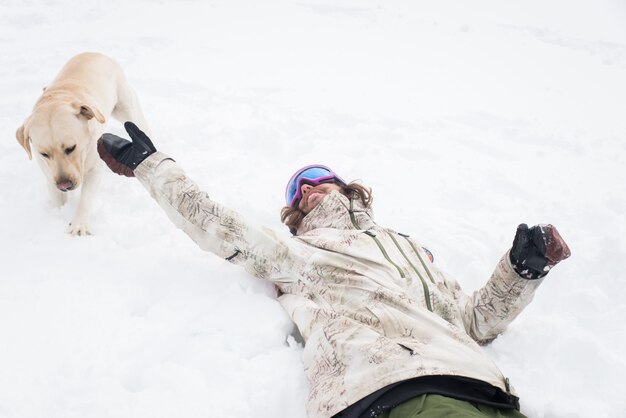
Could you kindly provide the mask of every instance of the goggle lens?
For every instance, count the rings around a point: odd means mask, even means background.
[[[302,168],[295,173],[290,180],[287,186],[285,196],[287,205],[293,207],[298,202],[301,197],[301,188],[304,183],[313,185],[314,186],[333,181],[337,181],[342,184],[346,183],[328,167],[320,165],[313,165]]]

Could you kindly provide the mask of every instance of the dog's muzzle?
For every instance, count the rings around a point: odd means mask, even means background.
[[[56,183],[57,188],[61,191],[66,192],[74,189],[75,185],[71,180],[64,180]]]

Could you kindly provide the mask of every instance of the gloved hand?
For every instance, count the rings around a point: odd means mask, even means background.
[[[101,158],[113,172],[129,177],[134,177],[134,171],[138,165],[150,155],[157,150],[147,135],[143,132],[132,122],[126,122],[124,126],[132,141],[132,142],[112,134],[106,133],[98,140],[97,147],[98,152]]]
[[[533,280],[545,276],[549,271],[553,267],[559,262],[567,258],[571,255],[570,249],[560,235],[555,227],[551,225],[539,225],[529,228],[527,224],[520,224],[517,229],[512,248],[510,252],[510,259],[514,269],[518,274],[524,278]]]

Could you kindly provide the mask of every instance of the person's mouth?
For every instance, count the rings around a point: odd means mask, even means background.
[[[314,196],[319,195],[323,195],[323,192],[315,190],[310,192],[309,193],[306,199],[306,203],[308,207],[312,202],[313,195]]]

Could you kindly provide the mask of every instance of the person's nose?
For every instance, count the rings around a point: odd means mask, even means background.
[[[303,184],[301,188],[301,194],[304,196],[314,187],[308,184]]]

